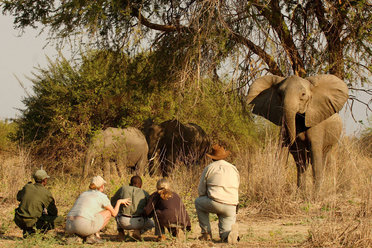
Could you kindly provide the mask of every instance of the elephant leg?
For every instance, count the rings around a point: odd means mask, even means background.
[[[297,161],[296,160],[297,172],[297,185],[301,191],[305,192],[306,190],[306,174],[305,174],[307,167],[306,161],[306,157],[305,152],[299,152],[299,157]]]
[[[117,170],[118,166],[116,162],[112,161],[110,161],[110,175],[113,177],[118,177],[119,175]]]
[[[315,147],[312,150],[311,155],[312,163],[313,181],[315,188],[315,195],[317,195],[318,194],[322,183],[323,177],[322,178],[323,170],[323,162],[324,164],[323,157],[323,150]]]
[[[163,161],[160,166],[161,168],[162,173],[163,177],[168,177],[175,165],[173,164],[177,161],[176,160],[173,153],[168,153],[170,154],[166,154],[165,159],[163,159]]]
[[[111,167],[110,160],[108,159],[104,159],[103,164],[103,174],[105,178],[109,178],[111,177],[110,168]]]
[[[117,174],[119,178],[122,178],[126,173],[126,169],[127,159],[126,152],[121,152],[119,151],[117,158],[117,160],[114,166],[115,173]]]
[[[135,167],[135,171],[137,175],[142,176],[144,175],[145,167],[147,163],[147,159],[146,154],[142,156],[136,164]]]
[[[299,149],[295,150],[292,147],[290,151],[295,161],[297,169],[297,185],[300,190],[304,192],[305,192],[306,188],[306,176],[305,172],[307,168],[307,162],[308,162],[306,149],[303,147],[296,147]]]
[[[91,150],[88,150],[87,154],[85,158],[83,169],[83,177],[85,178],[89,175],[89,171],[91,166],[94,162],[94,158],[93,154]]]
[[[116,170],[115,174],[118,175],[119,178],[123,178],[125,174],[125,168],[123,168],[119,165],[117,164],[116,163],[114,167]]]

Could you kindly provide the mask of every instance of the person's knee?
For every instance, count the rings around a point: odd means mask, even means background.
[[[201,198],[199,197],[195,199],[194,203],[196,210],[200,209],[201,202]]]

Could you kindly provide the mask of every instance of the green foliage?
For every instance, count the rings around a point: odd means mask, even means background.
[[[229,147],[229,149],[236,149],[237,146],[257,144],[258,136],[258,130],[249,113],[243,113],[243,107],[237,95],[230,91],[227,84],[223,82],[205,79],[199,84],[200,88],[196,89],[190,86],[188,90],[180,97],[177,111],[179,119],[185,122],[193,122],[201,126],[211,138],[213,143],[219,143]]]
[[[22,112],[21,118],[17,120],[18,125],[17,138],[32,146],[33,154],[48,161],[49,167],[61,168],[65,170],[64,166],[56,166],[84,154],[88,141],[96,131],[110,127],[123,127],[132,126],[140,128],[146,119],[150,117],[156,123],[175,118],[185,123],[192,122],[201,126],[211,138],[212,142],[223,144],[231,150],[236,151],[243,147],[248,148],[258,144],[266,129],[267,124],[259,124],[258,128],[248,111],[245,111],[239,97],[226,82],[205,78],[200,81],[186,81],[182,90],[174,85],[175,78],[171,72],[173,67],[166,63],[156,63],[163,54],[159,51],[152,53],[145,53],[132,57],[122,53],[104,50],[94,50],[80,55],[80,60],[71,63],[63,57],[55,62],[49,61],[49,66],[44,69],[39,68],[32,81],[34,94],[23,101],[26,107]]]
[[[171,96],[165,83],[161,86],[154,78],[154,64],[149,63],[150,56],[142,55],[132,58],[120,53],[109,51],[91,51],[86,54],[82,54],[80,63],[70,63],[64,57],[54,63],[50,61],[47,69],[39,69],[32,80],[34,94],[23,101],[26,107],[22,112],[22,117],[18,120],[19,128],[17,137],[24,139],[26,143],[34,145],[36,154],[46,155],[53,159],[60,159],[85,149],[87,139],[94,131],[110,127],[140,126],[145,118],[149,117],[153,108],[162,113],[171,113],[173,106]]]
[[[2,121],[4,120],[0,120],[0,151],[11,151],[15,148],[15,144],[11,139],[11,137],[15,134],[16,130],[16,124],[13,122],[9,122],[8,120]]]

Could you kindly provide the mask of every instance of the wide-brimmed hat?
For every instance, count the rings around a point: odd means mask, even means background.
[[[100,176],[96,176],[92,178],[91,183],[92,184],[93,184],[98,188],[99,188],[104,184],[106,184],[106,181]]]
[[[50,176],[48,176],[45,170],[39,169],[41,170],[37,170],[34,174],[33,177],[35,180],[36,181],[41,181],[47,178],[50,178]]]
[[[229,156],[230,152],[231,151],[226,151],[223,147],[217,144],[214,144],[212,148],[212,153],[209,154],[209,153],[206,154],[207,156],[215,160],[220,160],[225,158]]]

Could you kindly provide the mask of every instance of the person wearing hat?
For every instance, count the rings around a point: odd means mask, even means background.
[[[144,209],[144,215],[149,217],[153,217],[155,224],[155,235],[157,235],[157,241],[166,241],[165,231],[165,227],[171,233],[173,237],[176,237],[181,240],[185,238],[184,233],[185,229],[190,232],[191,228],[191,224],[189,216],[183,203],[181,199],[177,193],[173,192],[170,188],[170,184],[168,180],[164,178],[158,180],[156,187],[157,191],[150,195],[147,204]]]
[[[217,144],[212,147],[212,153],[206,155],[214,161],[204,169],[201,176],[198,188],[199,197],[195,201],[195,205],[201,231],[200,240],[208,241],[212,239],[211,228],[209,218],[209,213],[217,214],[219,221],[218,225],[220,238],[222,242],[235,243],[238,241],[237,225],[235,224],[236,220],[236,211],[238,203],[238,193],[240,178],[237,168],[232,164],[224,160],[229,156],[230,152],[226,150],[221,146]]]
[[[14,220],[16,225],[23,230],[23,237],[26,237],[30,234],[34,233],[38,230],[45,232],[48,230],[52,229],[59,225],[62,225],[64,218],[58,215],[58,211],[53,197],[50,191],[45,187],[50,177],[47,175],[46,171],[41,169],[36,171],[33,176],[35,183],[30,182],[23,187],[17,194],[17,199],[20,203],[17,209],[15,209],[15,215]]]
[[[114,208],[111,204],[106,194],[103,193],[106,182],[100,175],[93,177],[89,186],[89,190],[80,194],[67,216],[66,225],[66,233],[71,235],[69,238],[68,242],[75,242],[81,241],[81,237],[84,242],[89,244],[102,243],[99,233],[108,223],[111,216],[115,217],[118,214],[120,205],[123,204],[127,206],[131,203],[130,199],[119,199]],[[74,236],[75,233],[78,236]]]

